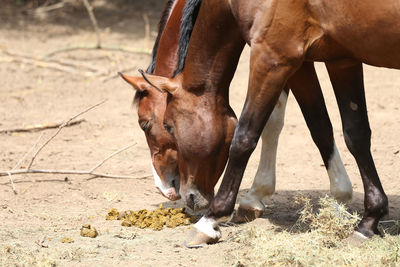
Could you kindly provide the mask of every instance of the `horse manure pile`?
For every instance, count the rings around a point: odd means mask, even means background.
[[[150,228],[154,230],[161,230],[165,224],[165,226],[171,228],[175,228],[182,225],[188,225],[195,222],[196,218],[184,212],[184,208],[164,208],[161,204],[158,209],[151,211],[144,209],[136,211],[131,210],[120,212],[116,209],[111,209],[106,216],[106,220],[120,220],[122,221],[121,225],[128,227],[135,226],[143,229],[146,228]]]
[[[80,233],[81,236],[86,237],[94,238],[97,237],[98,233],[95,227],[94,227],[89,224],[86,224],[82,226]]]

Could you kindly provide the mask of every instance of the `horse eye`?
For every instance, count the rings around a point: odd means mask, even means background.
[[[172,135],[173,134],[173,130],[172,126],[168,125],[169,124],[164,123],[164,127],[167,132]]]
[[[150,120],[146,120],[148,121],[141,122],[139,123],[141,128],[142,128],[143,131],[146,131],[150,129],[151,123],[150,125]]]

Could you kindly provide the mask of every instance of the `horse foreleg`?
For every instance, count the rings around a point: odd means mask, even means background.
[[[330,192],[337,200],[345,202],[352,198],[352,185],[345,169],[335,143],[333,133],[332,127],[323,96],[316,72],[314,67],[314,63],[310,62],[305,62],[297,72],[291,76],[288,83],[300,107],[314,142],[319,150],[327,170],[330,181]]]
[[[384,191],[377,173],[370,149],[371,130],[369,124],[365,99],[362,64],[359,62],[342,61],[344,62],[331,62],[326,64],[335,93],[340,111],[344,136],[346,144],[356,161],[359,169],[364,187],[364,205],[365,211],[362,219],[356,230],[367,238],[379,233],[377,227],[379,221],[384,215],[388,213],[388,200]]]
[[[305,62],[301,68],[289,79],[289,84],[300,107],[315,144],[317,145],[326,167],[330,181],[330,192],[337,200],[345,202],[352,198],[352,185],[343,164],[334,140],[332,127],[326,107],[316,72],[313,63],[309,62]],[[280,94],[278,102],[273,111],[265,127],[261,136],[262,140],[262,151],[259,166],[252,186],[247,194],[241,199],[238,211],[233,220],[237,222],[249,221],[254,219],[260,217],[265,208],[262,199],[273,194],[275,190],[276,170],[275,172],[277,146],[280,133],[283,128],[288,89]]]
[[[226,170],[220,187],[208,210],[198,223],[194,226],[196,233],[185,245],[189,247],[195,247],[210,242],[216,242],[220,237],[220,230],[217,228],[219,220],[232,214],[240,185],[249,157],[254,150],[264,127],[277,102],[279,97],[288,78],[296,69],[300,64],[302,56],[297,54],[300,58],[292,57],[278,53],[279,49],[272,49],[268,44],[261,42],[252,43],[251,54],[249,87],[243,110],[234,134],[229,153],[229,158]]]

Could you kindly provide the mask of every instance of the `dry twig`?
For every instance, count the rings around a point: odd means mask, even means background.
[[[33,156],[27,168],[29,170],[33,163],[35,159],[40,152],[51,140],[55,138],[62,129],[72,121],[81,115],[85,113],[106,102],[108,100],[104,100],[88,108],[72,117],[65,122],[61,124],[56,132],[40,147],[39,148]]]
[[[146,12],[142,12],[142,16],[145,24],[145,48],[148,49],[150,45],[150,23],[149,18]]]
[[[113,153],[104,159],[93,167],[89,172],[92,173],[101,166],[108,160],[114,156],[126,150],[135,145],[136,145],[136,143],[132,143],[134,144],[131,144]]]
[[[22,169],[17,169],[20,164],[24,161],[28,154],[32,152],[39,142],[42,136],[42,134],[39,138],[31,148],[18,162],[11,170],[5,171],[0,171],[0,176],[8,176],[13,190],[16,195],[17,193],[14,182],[11,175],[32,174],[61,174],[84,175],[89,175],[92,176],[86,180],[97,178],[101,178],[128,179],[138,179],[150,177],[149,175],[136,177],[132,176],[117,175],[98,172],[95,171],[111,158],[120,153],[136,145],[136,143],[131,144],[125,147],[120,149],[113,153],[108,156],[88,170],[68,170],[34,169],[31,168],[34,161],[38,155],[45,147],[48,144],[59,134],[62,129],[71,123],[75,119],[85,113],[104,103],[106,100],[102,101],[102,102],[95,104],[73,116],[59,126],[57,131],[46,140],[37,150],[32,157],[27,167]]]
[[[51,57],[57,54],[67,52],[82,50],[95,50],[112,51],[116,51],[135,54],[151,55],[151,50],[149,49],[142,49],[130,48],[122,46],[112,46],[102,45],[100,49],[95,45],[77,45],[75,46],[74,46],[58,49],[46,54],[42,56],[42,58],[46,58]]]
[[[35,13],[37,14],[41,13],[44,13],[55,10],[63,8],[68,2],[73,2],[70,0],[64,0],[62,1],[51,5],[47,5],[43,6],[37,8],[32,11],[28,11],[31,13]]]
[[[96,33],[97,39],[97,41],[96,48],[99,49],[101,48],[101,42],[100,29],[99,29],[97,21],[93,12],[93,8],[90,4],[88,0],[82,0],[85,7],[89,15],[91,22]]]
[[[64,123],[52,123],[48,124],[45,124],[29,126],[21,128],[6,129],[0,130],[0,134],[20,133],[21,132],[35,132],[44,130],[57,128],[61,126]],[[79,119],[81,120],[72,121],[66,125],[64,126],[67,127],[68,127],[80,124],[80,123],[85,122],[85,119]]]
[[[121,46],[106,46],[102,44],[101,39],[100,29],[96,18],[94,14],[93,9],[88,0],[82,0],[85,7],[88,13],[93,27],[97,37],[97,41],[96,45],[81,45],[73,46],[65,48],[58,49],[44,55],[42,58],[47,58],[55,55],[60,53],[81,50],[96,50],[117,51],[129,53],[151,55],[151,49],[149,49],[150,37],[150,22],[147,14],[143,12],[142,14],[145,24],[145,45],[146,43],[145,49],[126,48]]]
[[[70,60],[62,60],[48,59],[50,60],[36,58],[31,56],[9,51],[3,50],[0,49],[0,52],[9,58],[0,58],[0,61],[13,62],[28,64],[43,68],[47,68],[52,69],[59,71],[77,75],[89,76],[100,76],[108,74],[109,70],[101,70],[85,64],[81,62],[74,62]]]
[[[25,153],[23,157],[19,160],[11,170],[12,171],[7,171],[7,173],[9,177],[10,183],[12,187],[14,194],[18,194],[18,193],[15,186],[12,176],[11,172],[12,172],[17,169],[20,165],[25,159],[33,150],[39,142],[43,135],[44,134],[41,134],[29,151]]]
[[[15,186],[14,182],[12,178],[12,176],[10,172],[7,172],[7,174],[9,177],[10,183],[13,191],[16,196],[18,193]]]
[[[18,169],[20,170],[4,171],[0,171],[0,176],[14,175],[29,174],[61,174],[82,175],[89,175],[93,176],[91,179],[100,177],[106,178],[123,179],[133,179],[146,178],[150,176],[142,176],[136,177],[132,176],[118,175],[104,173],[98,172],[92,172],[89,170],[72,170],[40,169]],[[89,177],[88,180],[90,180],[90,179]]]
[[[131,176],[118,175],[96,172],[94,171],[101,166],[107,161],[111,158],[120,153],[137,144],[133,143],[115,152],[108,156],[99,163],[94,166],[89,170],[62,170],[40,169],[34,169],[28,168],[16,170],[4,171],[0,171],[0,176],[14,175],[27,174],[61,174],[84,175],[91,175],[92,177],[87,179],[89,180],[95,178],[99,178],[103,177],[103,178],[126,179],[135,179],[146,178],[150,176],[141,176],[137,177]]]

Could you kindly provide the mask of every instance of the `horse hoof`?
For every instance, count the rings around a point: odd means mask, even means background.
[[[208,244],[212,244],[217,243],[220,237],[216,237],[214,238],[209,236],[204,233],[199,231],[195,228],[194,227],[191,231],[190,235],[189,233],[189,238],[184,243],[185,247],[190,248],[200,248]]]
[[[235,212],[231,220],[231,222],[236,223],[244,223],[252,221],[262,216],[263,212],[263,210],[255,209],[246,209],[242,208],[239,206],[238,210]]]
[[[357,231],[353,231],[355,232],[347,238],[345,240],[349,245],[358,247],[359,246],[363,244],[365,242],[369,240],[369,238],[363,234]]]

